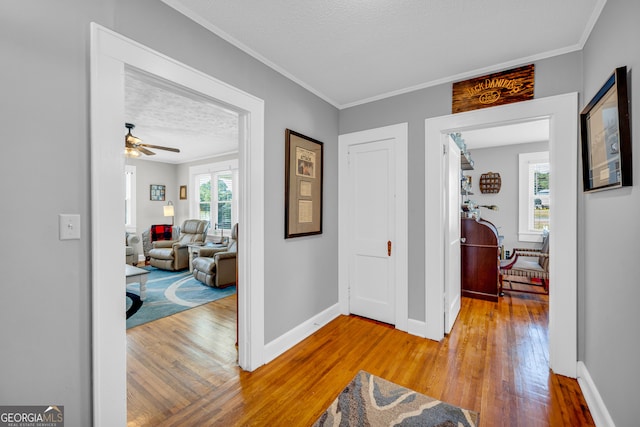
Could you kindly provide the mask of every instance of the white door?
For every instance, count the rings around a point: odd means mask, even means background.
[[[445,236],[445,308],[445,334],[450,332],[460,310],[461,298],[461,271],[460,264],[461,260],[460,237],[460,163],[461,157],[459,148],[449,136],[444,158],[446,165],[444,169],[446,175],[445,184],[445,193],[447,197],[447,212],[445,216],[447,222]]]
[[[349,301],[351,313],[395,325],[395,260],[393,247],[395,235],[395,149],[393,140],[382,140],[350,146],[348,152],[349,208],[348,231],[350,239],[349,286]]]

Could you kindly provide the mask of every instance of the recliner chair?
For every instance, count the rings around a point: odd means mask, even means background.
[[[190,219],[184,221],[179,231],[179,236],[177,240],[163,240],[153,242],[153,247],[149,252],[150,264],[157,268],[176,271],[188,268],[188,251],[187,245],[195,243],[204,243],[209,225],[209,221]]]
[[[200,249],[198,257],[193,260],[193,276],[199,281],[208,286],[222,288],[236,284],[237,246],[238,224],[234,224],[227,248],[210,248],[204,247]]]

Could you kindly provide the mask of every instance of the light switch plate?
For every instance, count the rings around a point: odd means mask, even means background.
[[[81,236],[80,231],[80,214],[59,214],[59,240],[67,240],[80,239]]]

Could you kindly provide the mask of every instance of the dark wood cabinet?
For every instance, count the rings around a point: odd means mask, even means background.
[[[498,277],[499,271],[499,238],[497,228],[489,221],[465,218],[461,219],[461,273],[462,295],[469,297],[494,301],[498,301],[499,289]]]

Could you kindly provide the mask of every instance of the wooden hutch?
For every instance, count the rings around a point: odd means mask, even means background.
[[[497,228],[489,221],[471,218],[461,218],[461,284],[463,296],[493,301],[498,301],[499,291],[499,272],[500,240]]]

